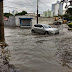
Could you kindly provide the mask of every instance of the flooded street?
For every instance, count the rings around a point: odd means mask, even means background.
[[[23,29],[16,27],[18,28],[11,28],[5,27],[5,38],[6,42],[9,46],[7,47],[10,51],[11,54],[10,61],[11,64],[14,64],[19,72],[72,72],[72,31],[68,31],[68,27],[65,25],[62,26],[64,27],[60,29],[60,34],[58,35],[46,35],[36,34],[32,34],[30,29]]]

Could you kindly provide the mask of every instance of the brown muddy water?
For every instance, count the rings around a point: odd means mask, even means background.
[[[15,65],[15,66],[17,69],[17,71],[22,72],[72,72],[72,31],[68,31],[68,27],[65,25],[63,25],[63,29],[61,25],[61,27],[58,27],[60,31],[60,34],[58,35],[46,35],[36,34],[32,34],[30,29],[22,29],[17,27],[15,28],[11,28],[5,27],[5,36],[6,42],[9,46],[7,47],[10,51],[11,54],[10,61],[11,64]]]

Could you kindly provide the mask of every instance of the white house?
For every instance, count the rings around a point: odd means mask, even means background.
[[[34,15],[28,14],[30,15],[26,14],[28,15],[18,16],[10,16],[8,20],[8,24],[6,25],[10,26],[14,26],[23,27],[27,27],[31,28],[34,24],[37,24],[37,19],[36,15]],[[38,23],[41,24],[53,24],[54,20],[54,18],[42,17],[38,17]]]

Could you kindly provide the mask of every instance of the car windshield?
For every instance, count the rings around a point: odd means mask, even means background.
[[[43,25],[43,27],[48,28],[53,28],[51,26],[47,25]]]

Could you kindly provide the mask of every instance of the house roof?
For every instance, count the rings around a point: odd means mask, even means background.
[[[5,17],[3,17],[5,21],[8,21],[8,18],[4,16]]]
[[[27,20],[32,19],[34,18],[32,18],[18,18],[21,19],[29,19]]]

